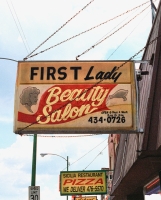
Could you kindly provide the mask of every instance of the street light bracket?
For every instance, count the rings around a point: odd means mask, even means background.
[[[43,157],[47,155],[55,155],[62,158],[67,161],[67,159],[62,156],[58,155],[59,154],[46,153],[41,153],[39,154]]]

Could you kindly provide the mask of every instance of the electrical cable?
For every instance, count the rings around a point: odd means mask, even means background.
[[[103,151],[107,148],[107,144],[102,150],[99,154],[97,154],[95,158],[85,167],[83,171],[88,167],[90,167],[88,166],[94,162],[94,159],[95,161],[97,157],[102,154],[102,151]]]
[[[28,53],[29,52],[28,49],[30,50],[29,45],[28,46],[27,41],[23,31],[22,27],[20,23],[17,15],[12,3],[11,4],[13,8],[13,10],[15,13],[15,15],[19,24],[19,27],[18,25],[15,18],[11,8],[8,2],[8,0],[7,0],[7,4],[9,8],[10,11],[15,23],[19,33],[24,45],[27,52]],[[19,28],[20,25],[20,29]],[[21,31],[19,30],[21,29]],[[21,33],[22,31],[22,35]],[[24,39],[23,37],[24,35]],[[26,40],[26,44],[25,42]]]
[[[11,0],[10,1],[12,6],[17,19],[19,25],[22,32],[23,38],[24,36],[24,40],[26,43],[27,47],[30,53],[30,50],[31,52],[29,45],[27,41],[27,39],[24,32],[18,17],[14,7]]]
[[[111,53],[107,59],[108,61],[109,59],[121,46],[127,39],[134,31],[142,21],[147,15],[149,12],[148,10],[148,13],[143,17],[141,21],[139,21],[139,22],[134,28],[124,39],[112,53]]]
[[[67,135],[63,135],[59,136],[59,135],[54,136],[56,135],[51,136],[53,135],[48,136],[44,135],[39,135],[38,133],[38,137],[43,137],[50,138],[48,137],[61,138],[66,138],[79,137],[95,136],[96,135],[103,135],[101,134],[86,134],[84,135],[85,134],[73,135],[69,135],[71,136]],[[18,134],[21,136],[34,136],[34,134]]]
[[[128,59],[130,60],[128,60],[124,63],[118,67],[118,69],[122,67],[128,62],[138,55],[139,54],[147,47],[152,44],[155,40],[161,37],[161,35],[158,36],[152,40],[145,46],[141,49],[135,54],[130,58]]]
[[[39,52],[29,56],[25,58],[24,59],[24,60],[28,60],[26,59],[36,56],[49,50],[57,46],[69,41],[70,40],[75,38],[94,29],[99,27],[113,20],[126,14],[148,3],[150,3],[148,1],[134,8],[127,11],[112,18],[93,27],[91,27],[91,28],[84,31],[71,37],[64,40],[48,48]]]
[[[93,148],[81,157],[75,161],[70,165],[72,165],[84,157],[89,153],[92,151],[101,144],[105,141],[107,140],[107,138]]]
[[[71,162],[70,166],[74,164],[80,160],[88,154],[95,149],[105,141],[107,140],[107,138],[104,140],[100,142],[102,143],[100,143],[93,148],[85,154],[78,159],[72,163]],[[62,171],[66,169],[65,167]]]
[[[102,79],[96,83],[94,84],[84,92],[77,96],[72,100],[69,102],[65,104],[59,108],[53,111],[46,116],[45,115],[42,119],[41,117],[41,120],[50,116],[57,111],[64,107],[70,103],[74,101],[78,98],[79,98],[85,93],[86,93],[94,87],[100,83],[103,82],[104,78]],[[119,67],[118,66],[116,70],[118,70],[122,67],[128,62],[131,60],[141,52],[148,46],[150,45],[156,40],[160,37],[161,37],[161,35],[160,35],[156,37],[148,43],[146,45],[130,58],[127,61],[123,62]],[[22,131],[39,122],[39,120],[38,120],[34,122],[25,127],[20,129],[20,130],[17,131],[17,134],[24,135],[20,132]]]
[[[16,62],[19,62],[16,60],[8,58],[4,58],[0,57],[0,59],[8,60]]]
[[[120,24],[127,19],[128,18],[125,19],[120,23],[116,26],[115,27],[104,36],[99,40],[95,43],[99,43],[97,42],[101,41],[101,39],[105,37],[106,35],[107,37],[107,34],[108,34]],[[146,2],[138,6],[133,9],[129,10],[132,11],[133,11],[137,8],[139,8],[147,3],[150,3],[148,2],[150,1]],[[157,0],[153,1],[155,2]],[[149,4],[149,6],[150,6],[150,5]],[[133,13],[132,12],[132,14],[133,14]]]
[[[110,54],[110,56],[106,59],[108,60],[120,47],[129,36],[130,34],[131,36],[131,34],[136,28],[140,23],[147,15],[150,11],[148,11],[148,12],[137,25],[129,34],[122,42],[114,51],[114,52]],[[156,1],[157,0],[153,1],[156,2]],[[147,1],[147,3],[148,3],[148,2]],[[149,4],[149,6],[150,6],[150,5]],[[116,25],[116,27],[117,27],[117,26]]]
[[[76,60],[79,60],[77,59],[83,55],[88,52],[96,46],[103,42],[107,39],[113,35],[117,32],[119,31],[127,25],[138,16],[148,8],[149,6],[146,7],[146,8],[141,11],[141,12],[136,15],[130,20],[123,25],[115,31],[100,41],[93,45],[89,48],[80,54],[81,55],[76,56]]]
[[[46,42],[52,37],[66,25],[73,19],[81,12],[93,2],[95,0],[92,0],[87,4],[80,10],[72,17],[67,21],[59,28],[51,35],[43,42],[29,54],[24,58],[24,60],[28,59],[29,56],[33,53],[41,46]]]
[[[105,38],[108,34],[111,33],[113,30],[115,30],[119,25],[121,25],[124,21],[126,21],[128,18],[130,18],[130,16],[132,16],[134,14],[134,12],[136,12],[137,10],[134,9],[131,9],[131,11],[135,11],[131,13],[128,17],[125,17],[123,20],[117,24],[115,27],[113,27],[108,33],[105,34],[104,36],[101,37],[96,43],[100,42],[103,38]],[[138,6],[134,8],[139,8],[140,6]],[[144,4],[143,4],[144,5]],[[142,5],[141,6],[142,6]]]

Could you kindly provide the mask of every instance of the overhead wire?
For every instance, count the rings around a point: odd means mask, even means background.
[[[39,48],[52,37],[65,26],[72,20],[81,12],[91,4],[94,0],[92,0],[88,3],[80,10],[72,17],[68,20],[59,28],[51,35],[44,41],[36,48],[29,54],[24,58],[24,60],[28,59],[29,56],[33,53]]]
[[[103,82],[104,78],[102,78],[102,79],[94,84],[84,92],[83,92],[79,95],[74,98],[74,99],[67,103],[55,110],[50,113],[46,116],[45,115],[42,119],[41,117],[41,120],[48,117],[50,116],[57,111],[64,107],[70,103],[74,101],[78,98],[79,98],[85,93],[86,93],[94,87],[100,83]],[[127,60],[124,62],[119,66],[118,66],[116,70],[118,70],[122,67],[128,62],[134,58],[136,56],[142,52],[146,47],[150,45],[156,40],[160,37],[161,37],[161,35],[160,35],[156,37],[148,43],[141,49],[135,54]],[[23,135],[22,131],[39,122],[40,120],[36,120],[35,122],[31,123],[25,127],[20,129],[20,130],[17,131],[17,134]]]
[[[96,158],[102,153],[103,150],[108,147],[106,146],[86,167],[84,170],[87,169],[87,167],[89,167],[89,165],[91,165],[94,162],[94,160],[96,160]],[[136,55],[138,55],[140,52],[143,51],[143,49],[145,49],[146,46],[143,48],[128,60],[130,60],[135,57]],[[156,39],[156,38],[150,42],[150,41],[148,45],[149,45],[154,42]],[[82,156],[81,158],[74,162],[76,162],[86,155]],[[122,67],[123,65],[119,67]],[[158,38],[159,36],[157,37]],[[87,154],[86,154],[87,155]],[[73,163],[72,164],[73,164]]]
[[[136,26],[128,35],[121,43],[114,51],[115,52],[111,53],[111,55],[106,59],[108,60],[120,47],[126,40],[136,28],[140,23],[147,15],[150,11],[148,11],[148,12],[142,19],[139,23],[139,24],[136,25]],[[145,9],[149,7],[150,5],[145,8]],[[154,0],[155,3],[157,0]],[[101,40],[100,38],[99,42]],[[145,2],[148,3],[150,2]],[[145,4],[145,3],[144,2],[144,4]],[[124,21],[124,20],[123,19],[123,21]],[[117,26],[116,25],[116,27],[117,27]]]
[[[24,45],[27,52],[28,54],[30,50],[30,47],[29,46],[25,35],[20,22],[16,12],[13,5],[11,1],[10,1],[12,8],[12,10],[8,2],[8,0],[7,0],[7,4],[9,8],[10,11],[15,23],[19,33]],[[12,13],[14,12],[14,14]],[[12,11],[13,9],[13,12]]]
[[[13,61],[15,62],[19,62],[16,60],[8,58],[4,58],[0,57],[0,59]]]
[[[93,160],[97,160],[96,159],[102,152],[103,151],[107,148],[107,146],[103,149],[102,150],[92,161],[88,164],[84,170],[88,168],[87,167],[89,167],[89,165],[90,165],[95,161]],[[71,165],[78,161],[90,152],[94,149],[96,148],[94,148],[91,150],[83,156],[73,163]],[[13,59],[9,59],[7,60],[11,60]],[[3,59],[2,57],[1,59]],[[98,144],[97,146],[99,146]],[[14,59],[14,61],[15,61],[15,60]],[[16,60],[16,62],[17,62],[17,61]]]
[[[71,164],[69,165],[71,165],[77,162],[84,157],[94,149],[105,141],[106,139],[105,140],[95,147],[89,151],[81,157],[75,161]],[[94,161],[94,159],[95,161],[97,157],[102,154],[102,152],[108,147],[106,146],[105,145],[104,150],[103,148],[101,152],[98,153],[100,154],[96,154],[98,155],[89,163],[84,170],[88,168],[87,167],[89,167]],[[151,43],[154,41],[149,42]],[[64,170],[67,168],[62,169]],[[136,28],[135,26],[134,30]],[[135,54],[136,55],[139,53]],[[132,30],[132,32],[133,32],[133,31]]]
[[[101,39],[105,37],[113,30],[120,24],[124,21],[128,19],[126,17],[123,21],[116,26],[104,36],[96,42],[97,44],[100,40],[101,42]],[[147,2],[146,2],[138,6],[133,9],[129,10],[131,11],[134,11],[136,9],[137,9],[146,4],[150,2],[149,1]],[[133,14],[132,12],[131,16]],[[156,0],[153,1],[155,2]],[[150,5],[147,7],[148,8]],[[137,11],[135,11],[135,12],[136,12]]]
[[[116,25],[107,33],[99,39],[96,43],[100,42],[103,38],[104,38],[110,33],[114,30],[125,21],[127,21],[128,18],[131,18],[129,17],[135,14],[133,13],[138,11],[136,10],[145,4],[141,4],[140,6],[135,7],[135,8],[130,10],[132,13],[127,17],[126,15],[125,18],[123,20]],[[146,3],[148,3],[147,1]],[[132,12],[133,11],[135,12]],[[129,12],[128,13],[129,15]],[[122,16],[123,16],[123,15],[122,14]]]
[[[82,156],[72,163],[71,162],[70,166],[74,164],[83,158],[95,149],[100,145],[108,139],[106,138],[105,140],[101,141],[102,142],[98,144],[89,151]],[[62,169],[65,170],[67,168]]]
[[[147,14],[146,12],[146,14],[141,20],[140,22],[139,20],[139,22],[135,27],[127,36],[118,46],[109,56],[107,59],[108,61],[109,59],[121,46],[133,32],[138,26],[143,19],[147,16],[150,11],[149,10]],[[142,57],[140,56],[141,57],[137,57],[137,59]],[[155,2],[157,0],[153,1]],[[136,58],[136,57],[135,56],[135,58]]]
[[[128,62],[138,55],[144,50],[145,50],[146,47],[150,45],[157,39],[161,37],[161,35],[160,35],[156,37],[152,40],[145,46],[141,49],[135,54],[131,57],[125,62],[118,67],[117,69],[121,68],[122,67]]]
[[[101,153],[106,147],[107,149],[107,145],[94,159],[93,161],[92,159],[92,161],[85,169],[93,162],[94,162],[94,161]],[[1,59],[11,60],[17,62],[16,60],[4,58],[0,58]],[[86,154],[79,159],[73,163],[71,164],[73,164],[82,158],[86,155],[88,154],[89,153]],[[93,135],[94,135],[94,134],[93,133]],[[88,136],[89,136],[89,135],[88,134]],[[92,150],[91,149],[91,151],[92,151]],[[89,150],[89,152],[90,152],[90,151]]]
[[[38,133],[38,137],[43,137],[50,138],[48,137],[61,138],[70,138],[74,137],[72,138],[77,137],[85,137],[90,136],[101,135],[103,134],[86,134],[72,135],[67,134],[69,135],[49,135],[51,136],[47,135],[39,135]],[[22,136],[34,136],[34,134],[19,134]]]
[[[146,17],[149,12],[148,10],[148,13],[143,17],[141,21],[139,21],[139,22],[134,28],[124,39],[117,47],[108,57],[107,60],[109,60],[109,59],[121,46],[128,38],[134,31],[145,17]]]
[[[115,31],[109,35],[107,36],[103,39],[96,43],[86,50],[80,54],[81,55],[76,56],[76,60],[78,60],[79,56],[80,57],[91,50],[92,49],[103,42],[110,37],[119,31],[127,25],[138,16],[150,6],[151,5],[148,6],[145,8],[131,19],[127,22],[124,24],[119,28]]]
[[[86,167],[88,167],[95,161],[98,156],[102,154],[102,152],[107,148],[107,144],[99,153],[100,154],[97,154],[95,158],[84,168],[84,170],[88,168]]]
[[[15,14],[19,25],[23,36],[22,40],[24,37],[24,41],[26,44],[29,52],[30,50],[31,52],[30,47],[29,45],[26,37],[22,27],[17,14],[12,2],[13,1],[10,1]]]
[[[36,123],[38,123],[38,121],[36,121],[23,128],[18,131],[18,135],[19,133],[21,136],[22,133],[20,132],[26,129]],[[58,109],[53,111],[54,112],[49,113],[49,115],[43,117],[45,118],[49,116],[53,113],[67,105],[68,104],[66,104],[62,106]],[[87,92],[88,91],[96,85],[103,81],[103,79],[101,80],[95,84],[90,88],[86,91],[84,92]],[[120,66],[117,68],[117,70],[125,64],[127,62],[124,63]],[[83,94],[80,94],[80,95],[74,99],[71,101],[73,101],[77,98],[81,97],[79,96],[81,95]],[[137,54],[132,57],[135,57],[137,55],[139,54]]]
[[[122,16],[128,13],[133,11],[133,10],[137,9],[142,6],[150,2],[148,1],[144,3],[139,5],[140,6],[134,7],[135,8],[129,10],[114,17],[99,24],[93,27],[91,27],[91,28],[79,33],[80,34],[77,34],[58,43],[54,45],[39,52],[32,55],[31,54],[24,58],[24,60],[28,60],[26,59],[36,56],[49,50],[55,47],[71,40],[72,39],[73,39],[83,34],[95,29],[96,28],[97,28],[115,19],[117,19],[117,18]]]

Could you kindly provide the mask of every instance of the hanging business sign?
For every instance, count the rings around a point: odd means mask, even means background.
[[[18,65],[16,86],[15,93],[15,103],[14,132],[17,133],[94,133],[106,133],[112,130],[122,130],[136,131],[136,98],[135,71],[133,62],[125,62],[89,61],[60,61],[50,62],[36,61],[34,62],[19,62]]]
[[[75,197],[74,200],[97,200],[97,196],[84,196],[82,197]]]
[[[95,194],[106,194],[107,192],[106,172],[107,171],[101,170],[97,170],[95,171],[66,171],[60,172],[60,194],[63,195],[74,195]]]

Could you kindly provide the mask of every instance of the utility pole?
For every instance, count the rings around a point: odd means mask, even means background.
[[[67,157],[67,172],[68,170],[68,155]],[[67,196],[67,200],[68,200],[68,194]]]
[[[37,134],[34,134],[33,139],[33,149],[32,164],[32,169],[31,182],[31,186],[35,186],[36,182],[36,161],[37,147]]]

